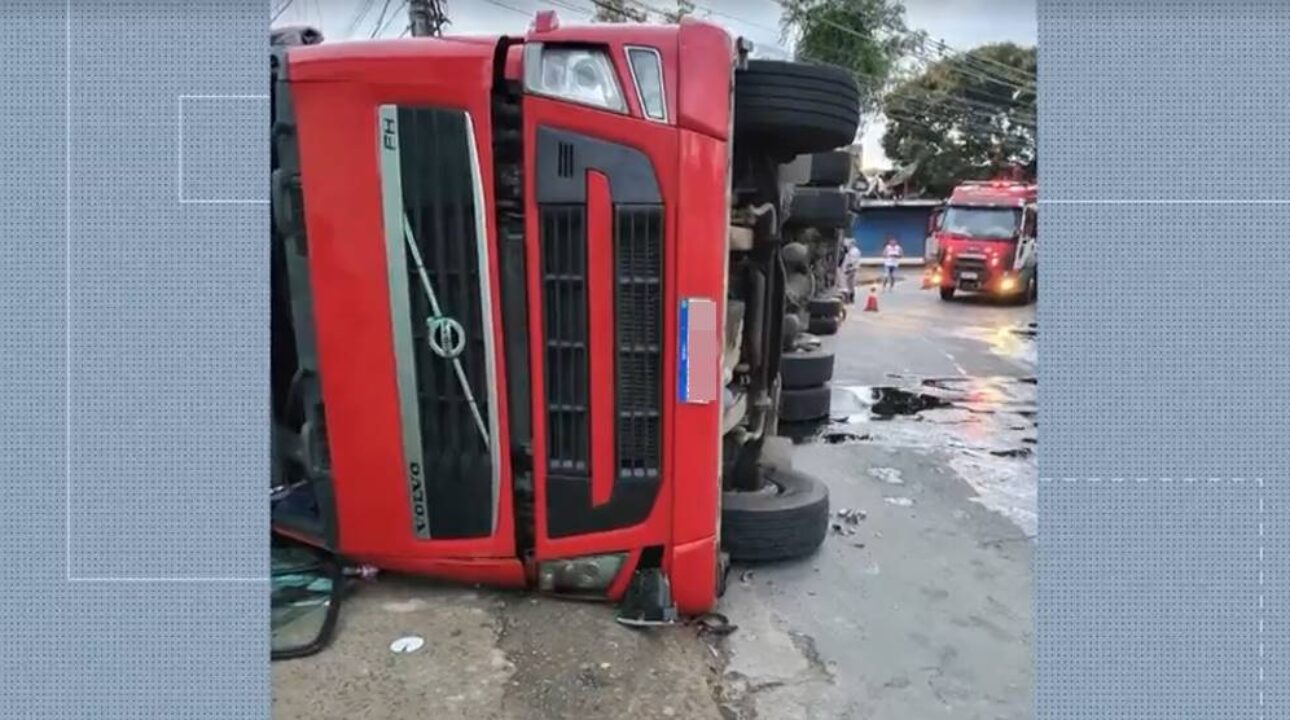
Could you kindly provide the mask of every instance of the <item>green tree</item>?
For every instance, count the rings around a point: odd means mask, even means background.
[[[852,70],[861,89],[861,113],[869,114],[877,110],[882,92],[900,62],[921,40],[921,35],[910,31],[906,25],[904,5],[898,0],[784,0],[781,24],[783,40],[795,44],[797,60],[837,65]]]
[[[888,123],[882,143],[885,154],[897,165],[918,164],[910,179],[911,186],[924,188],[927,194],[943,196],[957,183],[966,179],[986,179],[1008,167],[1025,166],[1033,169],[1036,162],[1035,133],[1036,122],[1035,89],[1036,49],[1009,43],[983,45],[968,51],[944,55],[927,65],[921,73],[895,84],[883,98],[882,105]]]

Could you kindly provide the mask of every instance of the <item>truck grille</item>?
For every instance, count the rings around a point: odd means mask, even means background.
[[[619,478],[657,477],[661,460],[660,444],[662,284],[661,279],[662,211],[658,206],[628,206],[617,209],[615,223],[618,284],[616,303],[618,404],[617,438]]]
[[[545,383],[547,410],[547,453],[548,471],[553,479],[564,477],[589,481],[588,458],[589,445],[588,341],[587,334],[585,210],[583,206],[546,206],[541,213],[543,304],[545,338]]]
[[[664,269],[664,208],[656,174],[648,157],[634,148],[583,134],[539,125],[534,135],[534,196],[538,233],[534,258],[539,296],[530,298],[531,311],[542,320],[541,339],[545,407],[535,407],[535,418],[545,418],[545,533],[550,539],[634,526],[645,520],[656,505],[661,486],[663,385]],[[601,244],[603,231],[611,233],[612,243]],[[589,229],[596,234],[597,245],[588,245]]]
[[[472,158],[465,114],[455,110],[401,107],[397,109],[398,184],[401,191],[401,203],[442,316],[457,321],[465,338],[458,362],[475,401],[473,409],[452,359],[441,356],[430,347],[427,320],[435,315],[414,258],[406,245],[395,218],[387,217],[387,242],[391,253],[404,253],[406,276],[397,283],[391,280],[393,303],[395,335],[410,338],[410,349],[396,342],[396,361],[404,373],[410,368],[415,378],[415,406],[410,397],[404,400],[406,408],[415,407],[414,418],[404,417],[405,426],[419,426],[419,438],[405,440],[411,475],[419,474],[424,497],[418,498],[418,480],[412,479],[414,522],[419,537],[450,538],[490,536],[493,525],[494,462],[490,448],[491,410],[490,346],[481,283],[481,243],[476,231],[476,205],[472,183]],[[421,467],[412,468],[419,449]],[[413,390],[400,385],[400,393]]]
[[[957,257],[954,261],[954,278],[957,280],[962,272],[973,272],[977,273],[977,280],[984,279],[987,267],[985,258],[967,257]]]
[[[587,290],[587,246],[585,205],[542,205],[540,226],[547,442],[548,534],[553,537],[625,527],[643,521],[653,507],[661,464],[663,212],[660,205],[621,205],[614,208],[615,332],[615,480],[610,501],[600,506],[591,505],[589,361]]]

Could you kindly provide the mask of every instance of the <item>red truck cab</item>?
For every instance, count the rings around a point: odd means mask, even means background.
[[[647,620],[711,610],[740,536],[746,555],[772,559],[815,550],[827,531],[827,492],[819,482],[766,480],[774,493],[750,482],[744,507],[730,501],[733,457],[755,464],[762,438],[774,432],[785,299],[776,168],[787,156],[833,148],[853,138],[859,111],[855,80],[842,70],[746,59],[747,46],[712,24],[561,26],[544,12],[525,36],[296,43],[273,52],[274,469],[274,531],[356,562],[402,572],[611,600],[635,598]]]
[[[938,253],[932,281],[939,287],[941,299],[949,301],[959,292],[986,294],[1029,302],[1037,296],[1037,186],[1032,183],[1004,180],[965,182],[954,188],[946,205],[933,216],[933,233]]]

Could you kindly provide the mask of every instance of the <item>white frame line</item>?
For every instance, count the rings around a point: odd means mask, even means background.
[[[1263,478],[1259,478],[1257,482],[1259,490],[1258,521],[1259,562],[1258,575],[1258,655],[1258,694],[1259,720],[1265,720],[1265,611],[1265,540],[1264,511],[1265,505],[1263,488],[1264,484]]]
[[[269,100],[270,96],[266,94],[182,94],[177,96],[177,124],[178,134],[177,157],[177,177],[178,203],[183,204],[269,204],[269,199],[208,199],[186,198],[184,194],[184,157],[183,153],[184,139],[183,127],[184,123],[184,100]]]
[[[1290,205],[1290,199],[1153,199],[1149,198],[1141,199],[1044,199],[1040,198],[1037,203],[1041,205],[1189,205],[1197,204],[1202,205]]]
[[[71,358],[72,318],[71,295],[72,280],[71,251],[72,144],[71,139],[72,129],[71,69],[72,43],[71,0],[65,0],[65,79],[64,93],[65,127],[65,167],[64,208],[65,240],[64,257],[65,303],[64,312],[65,326],[64,349],[65,371],[65,438],[64,468],[65,474],[65,582],[119,583],[268,583],[268,576],[262,577],[75,577],[72,572],[72,469],[71,464],[72,430],[71,407],[72,373]],[[182,98],[207,96],[180,96],[181,113],[180,134],[180,155],[182,159]],[[237,97],[267,99],[267,95]],[[182,174],[180,191],[182,203]],[[259,201],[232,201],[250,203]]]

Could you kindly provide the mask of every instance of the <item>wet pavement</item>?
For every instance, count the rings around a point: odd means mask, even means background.
[[[612,607],[383,577],[345,602],[334,647],[313,658],[274,665],[275,718],[550,718],[875,719],[1015,719],[1031,717],[1031,565],[1038,444],[1035,309],[977,302],[947,303],[905,281],[880,298],[879,313],[852,312],[831,344],[837,352],[832,417],[826,422],[796,429],[770,446],[771,461],[790,464],[825,480],[831,489],[832,529],[819,553],[798,561],[752,567],[734,566],[720,609],[739,629],[717,638],[684,626],[641,632],[619,626]],[[409,633],[426,638],[425,648],[405,656],[389,652],[390,642]]]
[[[823,478],[830,486],[833,526],[823,548],[811,559],[746,570],[739,567],[722,606],[741,630],[722,642],[728,660],[724,676],[737,718],[1027,718],[1032,716],[1030,568],[1036,501],[1038,438],[1035,309],[984,302],[942,303],[936,295],[901,282],[895,291],[879,294],[879,313],[852,312],[831,342],[837,354],[831,418],[826,422],[788,429],[775,458]]]

